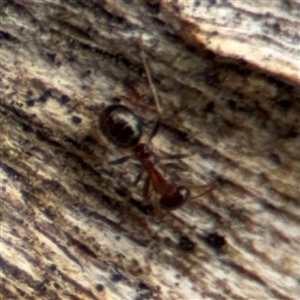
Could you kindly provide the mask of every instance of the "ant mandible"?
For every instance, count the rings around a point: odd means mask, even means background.
[[[99,127],[106,138],[111,142],[120,147],[127,148],[133,148],[133,156],[139,160],[142,166],[142,171],[145,170],[148,174],[145,185],[144,192],[144,200],[149,199],[150,193],[150,184],[156,193],[160,195],[159,202],[154,202],[154,207],[157,214],[162,209],[170,211],[178,208],[185,204],[190,198],[190,189],[186,186],[176,185],[167,181],[163,175],[157,169],[153,161],[153,154],[146,143],[139,143],[142,132],[142,122],[140,118],[130,110],[124,106],[120,105],[112,105],[105,108],[99,119]],[[149,143],[157,131],[159,124],[159,120],[161,113],[160,103],[151,77],[150,70],[148,66],[143,48],[143,39],[140,37],[141,58],[146,72],[147,78],[155,103],[158,115],[158,119],[149,137]],[[206,189],[203,193],[190,199],[197,198],[212,191],[216,186],[216,182],[198,187]],[[122,163],[132,156],[127,156],[110,163],[117,164]],[[136,185],[141,178],[142,172],[135,183]]]

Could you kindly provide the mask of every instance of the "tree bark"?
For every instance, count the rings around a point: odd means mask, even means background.
[[[299,16],[299,1],[191,1],[181,0],[55,1],[2,0],[1,5],[1,201],[1,258],[2,272],[1,293],[4,299],[257,299],[300,299],[300,229],[300,187]],[[154,216],[151,207],[143,204],[143,179],[134,190],[132,185],[141,169],[134,158],[115,166],[108,162],[133,153],[131,149],[122,149],[106,140],[97,124],[103,108],[113,103],[121,103],[141,117],[145,126],[142,140],[146,142],[158,116],[162,125],[149,145],[158,159],[171,154],[191,154],[167,164],[162,160],[155,165],[168,181],[176,185],[191,186],[192,198],[201,192],[199,186],[216,181],[219,187],[207,195],[193,200],[162,218]],[[160,101],[162,114],[158,114],[141,58],[140,37]]]

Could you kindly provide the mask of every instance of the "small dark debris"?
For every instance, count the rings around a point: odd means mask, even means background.
[[[101,284],[97,284],[96,287],[97,291],[100,292],[104,290],[104,286]]]
[[[71,119],[74,124],[80,124],[82,120],[81,118],[77,116],[73,116],[72,119]]]
[[[57,268],[58,267],[54,264],[51,264],[50,269],[51,271],[55,271]]]
[[[115,236],[115,240],[119,241],[121,238],[120,236]]]
[[[208,234],[204,237],[204,241],[210,246],[216,249],[220,249],[221,248],[226,244],[226,240],[225,237],[220,235],[216,232]]]
[[[181,236],[178,244],[180,250],[187,252],[193,251],[195,247],[195,243],[189,239],[189,238],[185,236]]]
[[[66,95],[62,95],[59,100],[60,104],[63,105],[64,105],[70,101],[70,98]]]
[[[31,99],[26,101],[26,105],[29,107],[33,107],[35,105],[35,101]]]
[[[116,273],[111,276],[111,280],[114,282],[119,282],[123,280],[124,280],[124,276],[123,275],[119,273]]]

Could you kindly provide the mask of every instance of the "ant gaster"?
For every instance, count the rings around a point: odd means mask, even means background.
[[[142,131],[142,122],[140,118],[127,108],[121,105],[111,105],[106,108],[99,119],[99,126],[106,138],[117,146],[125,148],[133,148],[134,155],[140,162],[143,170],[145,170],[148,174],[145,185],[144,194],[144,200],[148,200],[150,193],[149,188],[151,184],[155,192],[161,196],[159,202],[154,202],[156,213],[159,209],[172,210],[177,209],[186,203],[190,197],[190,189],[185,186],[178,186],[168,182],[162,174],[157,169],[153,161],[152,162],[153,154],[146,143],[139,143]],[[142,38],[140,38],[141,56],[146,73],[149,85],[154,98],[158,114],[158,120],[150,135],[149,142],[156,133],[158,129],[161,110],[157,94],[151,77],[149,68],[147,64],[145,54],[142,45]],[[203,193],[193,198],[194,199],[212,191],[216,187],[216,183],[200,186],[206,190]],[[110,163],[113,164],[117,164],[122,163],[132,156],[127,156]],[[136,185],[138,183],[142,173],[141,173],[135,183]],[[181,157],[186,157],[186,155],[182,155]]]

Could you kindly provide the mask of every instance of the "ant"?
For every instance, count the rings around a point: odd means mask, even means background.
[[[160,195],[159,201],[153,202],[156,214],[162,209],[169,211],[177,209],[186,203],[190,198],[190,189],[186,186],[176,185],[167,181],[163,175],[158,171],[153,160],[153,154],[146,143],[139,143],[142,132],[142,122],[140,118],[130,110],[124,106],[120,105],[111,105],[104,110],[99,120],[99,127],[108,140],[118,146],[125,148],[133,148],[133,156],[139,160],[142,166],[142,171],[133,185],[137,185],[144,170],[148,173],[144,189],[144,200],[148,200],[150,196],[150,184],[156,193]],[[148,82],[155,102],[158,115],[158,119],[150,135],[149,143],[158,130],[159,124],[159,120],[161,113],[160,103],[151,77],[150,70],[147,63],[145,54],[143,50],[143,40],[140,38],[141,57],[147,77]],[[199,187],[206,189],[203,193],[190,199],[197,198],[212,191],[216,186],[216,182]],[[117,164],[122,163],[132,156],[127,156],[110,163],[111,164]],[[178,155],[177,158],[183,158],[187,155]]]

